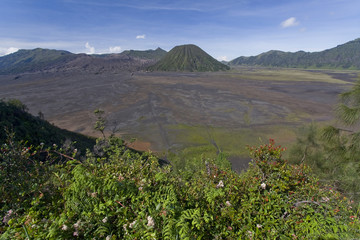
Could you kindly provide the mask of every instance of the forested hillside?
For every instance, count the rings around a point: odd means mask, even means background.
[[[12,54],[7,55],[0,58],[0,74],[10,74],[31,71],[38,71],[48,69],[56,65],[64,64],[76,58],[76,54],[73,54],[67,51],[57,50],[53,50],[38,48],[31,50],[20,50]]]
[[[319,52],[309,52],[299,51],[294,53],[272,50],[256,56],[246,57],[239,57],[229,62],[230,65],[255,65],[271,67],[284,67],[307,68],[325,68],[348,69],[360,69],[360,38],[354,40],[330,49]]]
[[[92,149],[95,143],[95,138],[89,137],[62,129],[56,127],[45,120],[43,115],[40,111],[37,117],[33,116],[27,112],[27,107],[18,100],[14,99],[7,101],[0,101],[0,142],[4,143],[7,138],[9,133],[14,133],[14,140],[27,142],[34,145],[44,144],[46,148],[55,144],[61,146],[65,144],[70,145],[72,142],[72,147],[77,149],[83,153],[85,153],[86,149]]]

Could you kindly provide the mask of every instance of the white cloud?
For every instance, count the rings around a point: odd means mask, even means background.
[[[145,33],[144,35],[138,35],[137,34],[136,39],[145,39],[146,37]]]
[[[95,48],[91,46],[90,46],[89,42],[86,42],[85,47],[88,51],[87,53],[90,54],[94,54],[95,52]]]
[[[228,61],[228,57],[226,56],[221,56],[217,58],[217,60],[222,61]]]
[[[296,18],[295,17],[291,17],[285,20],[286,21],[281,22],[281,26],[284,28],[296,26],[300,23],[296,20]]]
[[[114,47],[109,47],[109,52],[112,53],[117,53],[121,51],[121,47],[119,46],[112,46]]]
[[[11,48],[0,48],[0,56],[2,56],[10,54],[15,52],[19,50],[20,49],[13,47],[9,47]]]

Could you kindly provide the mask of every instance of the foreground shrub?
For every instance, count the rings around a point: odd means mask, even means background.
[[[289,165],[281,156],[283,149],[275,144],[272,139],[268,144],[250,149],[253,160],[246,172],[240,175],[230,170],[216,166],[213,161],[207,162],[199,172],[173,172],[170,165],[160,167],[157,158],[148,153],[140,154],[127,149],[117,138],[102,140],[101,154],[88,153],[85,161],[70,160],[65,163],[60,163],[49,169],[51,176],[42,182],[52,193],[48,196],[34,194],[30,205],[22,211],[8,207],[14,199],[8,199],[6,203],[2,203],[1,212],[3,219],[1,227],[2,239],[25,239],[27,236],[32,239],[208,239],[344,239],[360,237],[358,217],[355,206],[339,193],[325,186],[320,186],[306,165]]]

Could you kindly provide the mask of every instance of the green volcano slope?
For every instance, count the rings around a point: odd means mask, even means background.
[[[175,47],[171,50],[158,62],[154,65],[148,68],[151,71],[177,71],[198,72],[217,71],[221,71],[230,70],[229,66],[223,64],[218,61],[212,57],[200,48],[198,46],[190,44],[191,45],[183,45]]]

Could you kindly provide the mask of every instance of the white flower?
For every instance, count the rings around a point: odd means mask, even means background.
[[[330,199],[327,197],[322,197],[322,200],[326,202],[328,202]]]
[[[262,229],[262,225],[261,224],[257,224],[256,227],[260,229],[261,227]]]
[[[133,222],[129,224],[129,228],[133,228],[136,223],[136,220],[133,221]]]
[[[148,224],[147,222],[147,226],[153,227],[155,224],[153,218],[150,216],[147,217]]]
[[[3,219],[3,223],[7,224],[10,219],[12,214],[13,214],[13,210],[11,208],[4,217]]]
[[[68,226],[64,224],[62,226],[62,230],[65,231],[69,230],[68,229]]]
[[[138,189],[140,190],[138,191],[142,191],[143,189],[143,187],[141,185]]]
[[[108,219],[106,216],[103,220],[102,218],[102,222],[105,223],[109,220]]]
[[[73,234],[73,236],[78,236],[78,232],[76,230]]]
[[[226,201],[226,206],[230,207],[231,205],[230,201]]]
[[[266,187],[266,184],[265,183],[261,183],[261,185],[260,185],[262,189],[264,189],[265,191]]]
[[[106,238],[106,240],[110,240],[111,239],[111,235],[108,235]]]
[[[75,227],[73,228],[78,228],[80,225],[81,221],[79,219],[73,226]]]
[[[220,188],[224,187],[224,184],[222,180],[220,180],[220,181],[216,187],[216,188]]]

